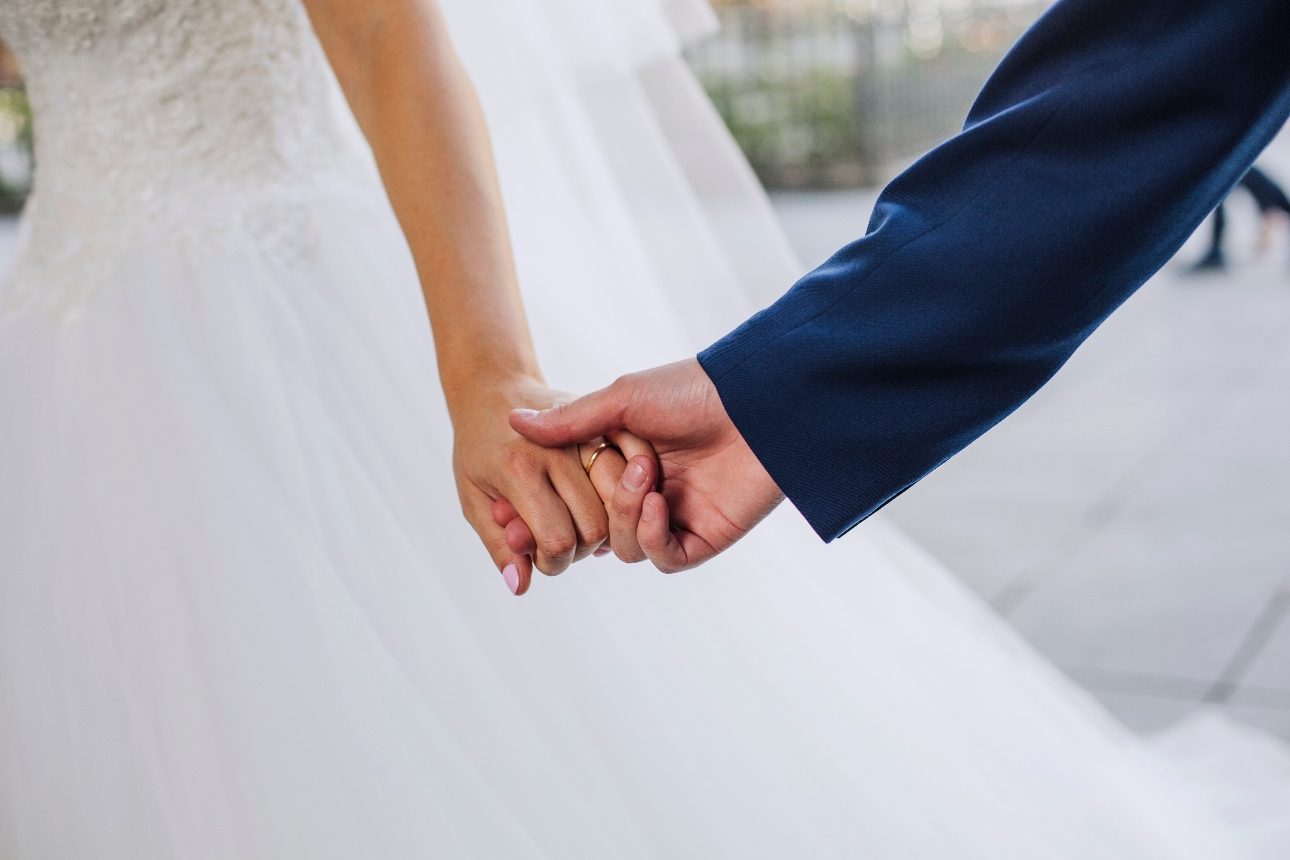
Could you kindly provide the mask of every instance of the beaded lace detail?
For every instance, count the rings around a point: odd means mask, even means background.
[[[34,289],[66,311],[83,304],[140,230],[182,247],[215,230],[245,229],[272,255],[298,254],[298,211],[310,195],[341,184],[372,186],[372,171],[299,0],[5,0],[0,5],[0,32],[17,54],[25,74],[35,121],[37,169],[34,198],[25,217],[26,246],[0,299],[0,308],[30,299]]]

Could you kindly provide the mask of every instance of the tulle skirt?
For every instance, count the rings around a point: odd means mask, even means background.
[[[718,858],[1227,858],[1270,845],[1278,815],[1262,814],[1258,839],[1115,723],[899,533],[878,519],[827,549],[788,505],[728,554],[701,570],[672,577],[606,560],[590,561],[514,600],[459,512],[451,469],[451,429],[437,384],[432,343],[410,256],[379,186],[320,182],[312,192],[260,189],[193,204],[182,235],[165,225],[103,225],[114,252],[72,302],[32,298],[67,274],[26,260],[0,290],[0,805],[0,856],[7,858]],[[687,355],[790,284],[796,268],[755,182],[676,54],[672,28],[653,5],[464,0],[447,4],[455,36],[486,103],[538,350],[552,383],[583,391],[626,371]],[[266,239],[265,219],[289,228]],[[221,230],[199,227],[230,212]]]

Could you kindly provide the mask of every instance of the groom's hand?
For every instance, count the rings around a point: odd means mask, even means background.
[[[715,387],[695,358],[620,378],[613,385],[573,402],[543,411],[517,410],[511,413],[510,424],[518,433],[545,447],[562,447],[580,443],[622,428],[653,443],[663,472],[659,480],[648,457],[634,457],[624,472],[610,509],[611,542],[617,555],[629,562],[646,557],[667,574],[698,566],[734,544],[783,501],[783,494],[751,450],[724,409]]]

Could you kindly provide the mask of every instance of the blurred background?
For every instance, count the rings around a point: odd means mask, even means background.
[[[32,126],[25,92],[22,87],[17,61],[4,45],[0,42],[0,214],[10,214],[18,211],[30,189],[34,165],[32,155]]]
[[[1046,0],[719,0],[714,4],[722,24],[719,34],[689,49],[687,58],[764,184],[771,189],[833,189],[880,186],[925,150],[958,131],[978,90],[1012,43],[1051,3]]]
[[[1201,707],[1215,707],[1290,740],[1290,397],[1290,220],[1261,212],[1250,195],[1240,189],[1228,199],[1224,267],[1195,268],[1210,246],[1210,224],[1203,225],[1172,262],[1093,335],[1055,379],[1018,412],[888,507],[884,512],[998,610],[1031,642],[1133,728],[1152,732]],[[1050,4],[1044,0],[716,0],[721,31],[686,50],[688,60],[764,184],[803,263],[811,268],[864,232],[879,188],[895,174],[960,127],[977,91],[1010,46]],[[32,126],[16,63],[0,47],[0,271],[13,255],[17,211],[32,185]],[[1259,165],[1278,183],[1290,182],[1290,142],[1281,137],[1265,153]]]

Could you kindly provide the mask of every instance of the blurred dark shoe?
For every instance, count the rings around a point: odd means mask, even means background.
[[[1214,248],[1211,252],[1193,266],[1190,271],[1194,273],[1220,272],[1225,270],[1226,266],[1225,257],[1220,249]]]

